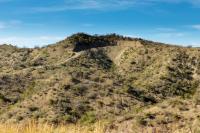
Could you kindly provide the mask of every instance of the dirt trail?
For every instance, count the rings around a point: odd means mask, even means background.
[[[56,66],[59,65],[64,64],[72,60],[77,58],[85,52],[76,52],[75,55],[74,55],[71,57],[62,62],[57,63]]]
[[[141,43],[137,41],[124,41],[126,42],[122,41],[124,42],[117,42],[119,43],[115,46],[110,47],[112,48],[112,49],[110,53],[108,53],[108,55],[116,65],[120,65],[121,58],[126,51],[131,48],[136,48],[143,47]]]
[[[59,62],[55,64],[48,65],[42,66],[34,66],[22,69],[25,71],[25,70],[36,69],[41,69],[45,67],[52,67],[53,66],[54,67],[59,66],[66,63],[71,61],[72,60],[77,58],[85,52],[76,52],[78,53],[74,53],[76,54],[71,57],[65,60],[66,61]]]

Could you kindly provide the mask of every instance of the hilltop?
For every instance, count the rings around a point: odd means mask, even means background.
[[[108,131],[120,131],[128,126],[130,129],[150,126],[155,127],[163,127],[168,131],[168,126],[175,125],[177,129],[199,127],[200,95],[200,48],[189,48],[165,44],[136,38],[124,37],[116,34],[102,35],[90,35],[83,33],[77,33],[55,44],[40,48],[19,48],[9,45],[0,45],[0,121],[7,123],[15,123],[34,119],[40,122],[47,122],[56,124],[65,123],[75,123],[79,122],[85,124],[93,123],[96,121],[108,121],[110,124]]]

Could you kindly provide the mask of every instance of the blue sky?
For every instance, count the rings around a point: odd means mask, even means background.
[[[168,43],[182,45],[186,45],[200,46],[200,0],[0,0],[0,43],[10,43],[22,47],[29,47],[47,45],[59,41],[76,32],[84,32],[92,34],[98,34],[115,33],[135,37],[140,37],[146,39]]]

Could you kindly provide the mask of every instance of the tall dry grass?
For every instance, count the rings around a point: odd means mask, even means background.
[[[74,125],[65,125],[55,126],[47,124],[38,124],[35,122],[29,122],[25,124],[0,124],[0,133],[105,133],[105,131],[106,123],[100,122],[95,123],[95,124],[86,126],[82,126],[78,124]],[[154,127],[136,128],[132,128],[132,130],[131,131],[127,129],[121,130],[113,129],[112,131],[107,130],[107,133],[200,133],[200,127],[187,127],[179,128],[174,125],[171,126],[173,127],[162,127],[164,128],[158,127]]]
[[[65,125],[55,126],[47,124],[38,124],[34,122],[29,122],[26,124],[0,124],[0,133],[104,133],[104,131],[105,125],[101,122],[97,122],[96,124],[88,126],[83,126],[76,124],[78,125]]]

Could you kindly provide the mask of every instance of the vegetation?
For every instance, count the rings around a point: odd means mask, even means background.
[[[104,133],[105,126],[102,122],[101,124],[100,122],[90,126],[75,125],[63,125],[57,126],[46,124],[38,124],[35,122],[29,122],[23,125],[15,124],[17,125],[11,124],[0,124],[0,132],[3,133]]]
[[[70,125],[71,131],[78,122],[82,128],[87,128],[99,121],[104,121],[108,122],[105,129],[109,132],[131,132],[129,130],[146,128],[147,127],[155,127],[159,128],[168,127],[171,125],[178,125],[172,130],[192,129],[196,130],[198,126],[200,106],[199,105],[200,87],[199,83],[200,79],[200,57],[199,48],[187,48],[158,43],[141,39],[130,38],[114,34],[104,35],[90,35],[83,33],[77,33],[55,44],[40,48],[27,49],[25,48],[21,49],[10,45],[0,45],[0,123],[12,123],[10,128],[22,132],[27,132],[26,126],[12,125],[16,123],[23,123],[33,118],[36,122],[30,128],[40,130],[36,128],[46,129],[44,123],[48,123],[46,131],[64,130],[68,130],[68,127],[59,125]],[[6,129],[10,125],[2,124],[0,130]],[[167,132],[170,128],[165,128]],[[48,126],[53,124],[54,126]]]

